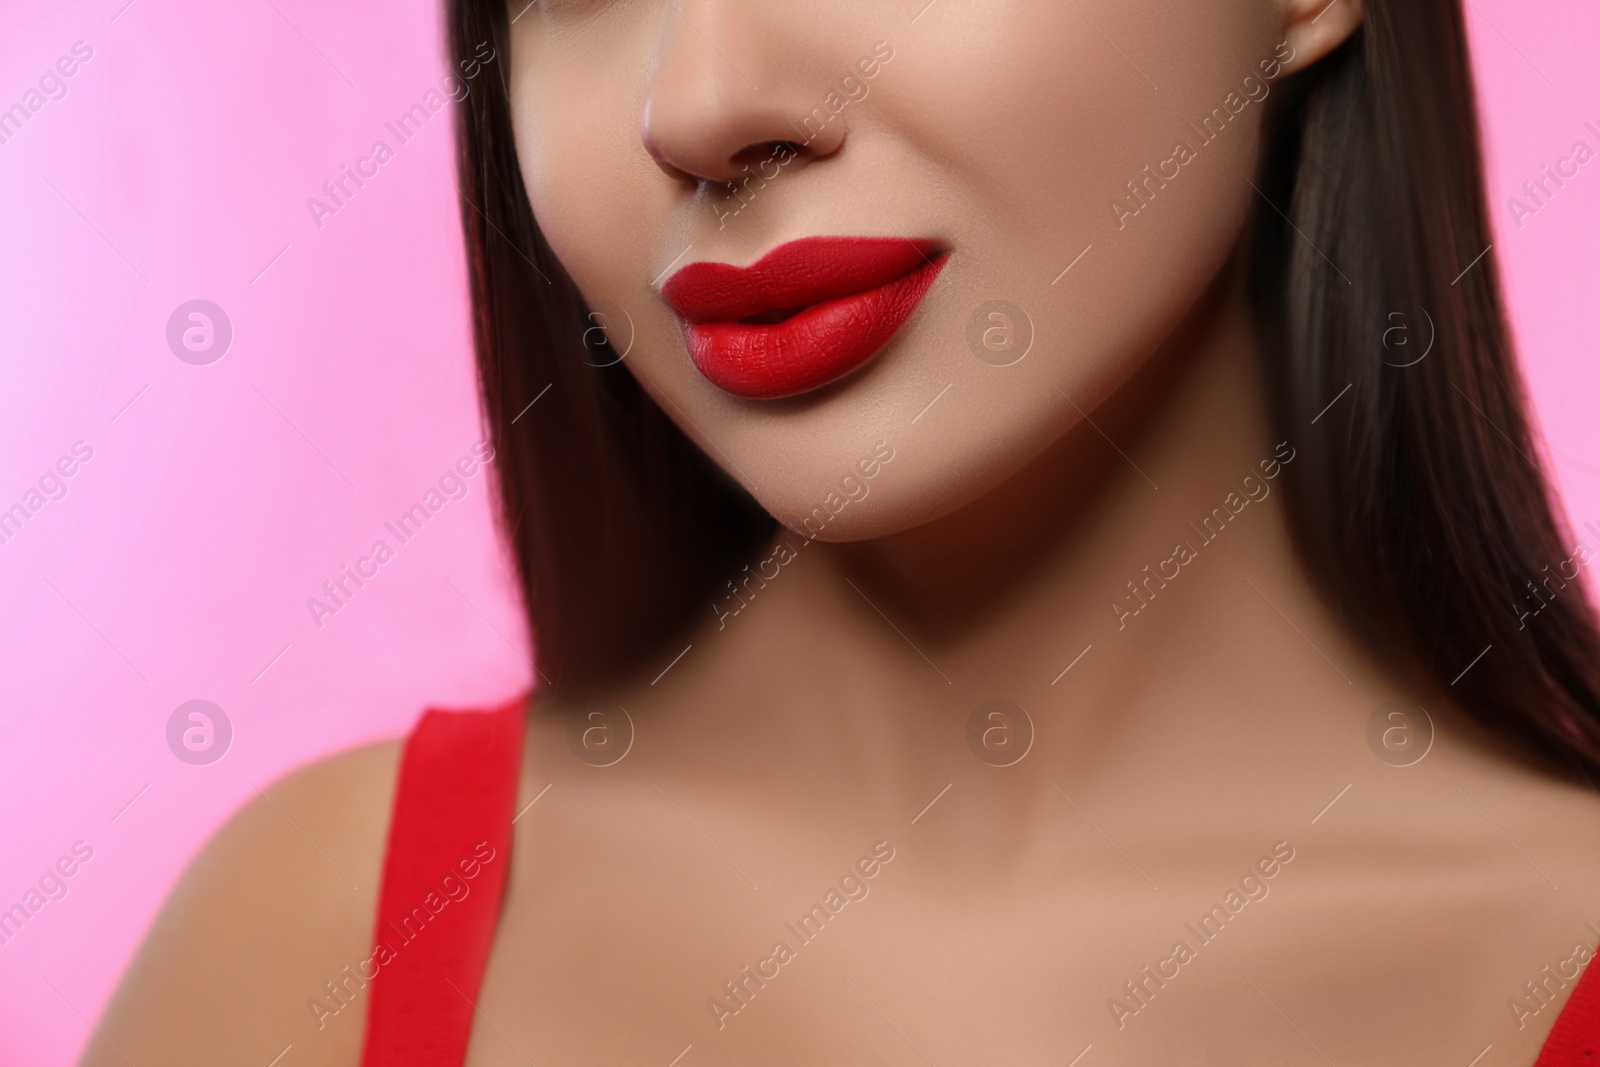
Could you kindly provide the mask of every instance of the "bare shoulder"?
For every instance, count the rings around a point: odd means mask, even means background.
[[[351,1065],[358,1061],[365,1009],[357,983],[346,982],[343,997],[331,996],[326,983],[342,981],[342,971],[368,955],[400,749],[398,739],[337,754],[296,771],[262,791],[224,825],[190,865],[164,905],[84,1055],[83,1067],[109,1067],[130,1061],[184,1067],[230,1062],[268,1064],[291,1044],[296,1065]]]

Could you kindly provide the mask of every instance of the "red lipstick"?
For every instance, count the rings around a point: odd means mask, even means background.
[[[781,244],[748,268],[713,262],[692,263],[678,270],[662,287],[662,295],[679,317],[693,362],[705,377],[723,390],[745,398],[772,399],[808,392],[848,374],[874,357],[910,317],[943,267],[948,254],[936,241],[896,238],[812,237]]]

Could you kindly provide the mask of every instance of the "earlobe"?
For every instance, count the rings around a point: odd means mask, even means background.
[[[1284,74],[1294,74],[1309,67],[1342,45],[1364,22],[1364,0],[1283,0],[1285,19],[1279,58]]]

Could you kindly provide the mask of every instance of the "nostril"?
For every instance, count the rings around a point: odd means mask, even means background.
[[[765,162],[784,162],[804,151],[804,144],[786,140],[773,140],[750,145],[734,155],[732,161],[736,167],[740,168]]]

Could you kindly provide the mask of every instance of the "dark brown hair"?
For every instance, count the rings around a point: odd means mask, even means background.
[[[1258,209],[1249,234],[1250,272],[1273,418],[1301,455],[1287,501],[1298,548],[1315,577],[1357,633],[1386,657],[1422,670],[1486,726],[1573,773],[1600,773],[1600,637],[1582,589],[1542,584],[1571,557],[1531,436],[1500,297],[1485,208],[1474,92],[1459,0],[1366,0],[1364,26],[1339,51],[1289,80],[1265,139]],[[508,93],[509,25],[503,0],[449,0],[452,57],[463,61],[487,40],[503,62],[468,98],[458,129],[460,177],[483,405],[497,452],[504,530],[515,553],[546,687],[579,695],[667,663],[682,633],[774,529],[773,520],[674,426],[610,352],[578,292],[543,240],[524,193],[513,141]],[[1390,343],[1403,329],[1410,347]]]

